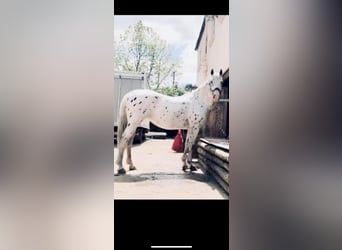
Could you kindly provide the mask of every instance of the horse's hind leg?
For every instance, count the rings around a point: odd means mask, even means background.
[[[125,169],[123,167],[122,162],[124,151],[126,147],[126,143],[128,143],[124,140],[124,136],[121,136],[123,137],[119,139],[118,147],[118,151],[117,158],[115,162],[118,166],[118,175],[122,175],[126,173]]]
[[[118,154],[117,158],[116,163],[118,166],[119,167],[118,172],[119,175],[122,175],[126,173],[125,169],[123,167],[122,163],[124,151],[131,139],[135,138],[134,137],[135,130],[132,130],[131,127],[126,127],[126,128],[119,141],[118,150],[119,151]]]
[[[131,138],[128,142],[127,149],[127,158],[126,162],[129,166],[129,170],[136,170],[136,168],[133,163],[132,158],[131,150],[134,138],[135,137]]]

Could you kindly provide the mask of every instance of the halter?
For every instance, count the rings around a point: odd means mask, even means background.
[[[213,82],[212,79],[209,84],[210,90],[212,92],[213,96],[216,89],[219,93],[221,96],[221,89],[217,88],[212,89],[211,87]]]
[[[221,90],[219,88],[215,88],[213,91],[210,87],[210,89],[212,93],[213,94],[216,89],[219,93],[221,96]]]

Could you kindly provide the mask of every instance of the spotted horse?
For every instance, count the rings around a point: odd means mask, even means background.
[[[141,89],[132,91],[126,94],[123,98],[120,105],[118,125],[118,153],[116,163],[118,166],[118,171],[117,175],[124,175],[126,172],[122,165],[123,155],[127,147],[127,160],[126,162],[129,166],[129,170],[134,170],[137,168],[133,165],[131,150],[132,144],[137,126],[145,127],[150,121],[159,127],[166,129],[185,129],[188,131],[185,143],[184,153],[182,156],[183,166],[183,170],[186,171],[189,165],[192,172],[196,169],[190,164],[192,160],[192,147],[196,140],[199,131],[205,122],[208,115],[209,111],[213,106],[219,100],[222,88],[222,70],[216,75],[211,69],[210,79],[195,90],[182,96],[172,97],[161,94],[151,90]]]

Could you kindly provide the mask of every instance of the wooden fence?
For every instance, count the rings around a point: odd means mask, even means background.
[[[221,139],[205,138],[201,138],[197,144],[198,160],[199,166],[203,172],[212,176],[229,195],[229,185],[228,181],[229,177],[229,147],[228,140]]]

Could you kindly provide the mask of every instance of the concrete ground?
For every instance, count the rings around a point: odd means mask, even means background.
[[[149,139],[142,143],[134,145],[132,149],[132,158],[137,170],[131,171],[127,171],[127,174],[123,176],[114,176],[114,198],[117,199],[227,199],[227,196],[217,183],[212,179],[203,174],[201,170],[194,172],[183,172],[182,169],[181,153],[175,153],[171,148],[173,141],[172,139]],[[116,159],[117,149],[115,145],[114,152],[114,159]],[[114,172],[117,173],[117,166],[114,164]],[[124,164],[125,170],[128,170],[128,165]],[[126,158],[124,158],[124,163],[126,162]]]

